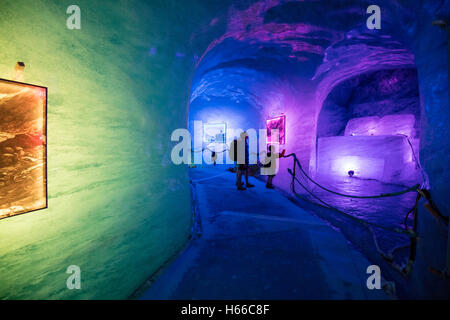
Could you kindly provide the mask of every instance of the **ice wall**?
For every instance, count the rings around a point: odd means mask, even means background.
[[[444,216],[449,217],[450,209],[450,204],[448,200],[450,175],[449,165],[450,161],[450,116],[448,70],[449,72],[449,36],[448,29],[433,25],[433,20],[450,20],[450,1],[433,1],[414,4],[415,7],[423,5],[423,10],[428,14],[416,15],[413,22],[408,25],[408,32],[414,35],[411,45],[415,53],[415,59],[419,76],[419,85],[421,97],[421,110],[420,159],[429,179],[429,186],[434,202]],[[440,271],[450,273],[450,234],[442,231],[442,227],[430,214],[425,208],[423,200],[419,206],[419,231],[423,240],[418,243],[417,254],[417,260],[413,276],[418,291],[423,298],[448,298],[450,294],[450,285],[437,275],[430,272],[430,267]]]
[[[344,136],[334,136],[318,138],[317,153],[317,175],[329,179],[345,176],[351,170],[355,172],[355,177],[367,179],[373,179],[386,183],[409,186],[422,182],[419,159],[419,139],[414,139],[415,133],[414,125],[417,119],[412,115],[389,115],[382,117],[373,116],[369,117],[353,118],[348,121],[345,129]]]
[[[48,87],[48,178],[49,208],[0,221],[0,299],[99,299],[126,298],[186,242],[190,233],[191,209],[187,168],[174,166],[170,160],[171,143],[170,134],[175,128],[186,128],[187,102],[190,81],[194,72],[195,54],[204,50],[213,37],[193,37],[194,32],[221,11],[217,5],[196,1],[183,2],[177,1],[75,1],[81,10],[81,30],[69,30],[66,26],[66,9],[72,3],[61,1],[47,1],[1,0],[0,5],[0,78],[11,78],[17,61],[25,62],[24,81]],[[81,290],[68,290],[66,268],[74,264],[81,268]]]

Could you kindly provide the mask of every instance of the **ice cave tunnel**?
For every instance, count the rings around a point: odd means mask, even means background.
[[[449,297],[448,284],[443,278],[450,266],[448,227],[449,200],[450,114],[448,88],[448,35],[449,1],[377,1],[382,13],[380,28],[368,28],[368,9],[372,1],[297,1],[291,0],[199,1],[130,1],[133,5],[79,1],[90,13],[76,37],[56,30],[58,5],[47,6],[42,13],[50,23],[39,22],[38,15],[13,9],[25,6],[24,1],[1,3],[0,8],[11,13],[11,18],[0,21],[0,28],[9,30],[9,34],[1,37],[0,72],[6,75],[17,60],[30,61],[31,67],[24,74],[26,82],[48,86],[48,139],[49,197],[48,214],[30,213],[0,221],[0,235],[8,239],[0,241],[1,277],[7,285],[0,288],[0,298],[54,297],[73,298],[127,298],[185,245],[196,222],[192,222],[192,208],[213,197],[226,215],[243,210],[220,188],[198,191],[195,199],[190,184],[207,178],[196,175],[219,176],[234,167],[228,150],[240,129],[267,133],[268,123],[280,120],[283,139],[278,147],[298,159],[297,174],[293,180],[294,157],[280,159],[278,173],[273,181],[277,192],[300,208],[313,214],[343,235],[352,248],[382,267],[385,278],[396,283],[399,298]],[[86,266],[87,274],[98,274],[110,266],[115,271],[90,281],[91,290],[79,293],[60,291],[58,281],[46,276],[29,287],[23,281],[46,268],[63,268],[69,260]],[[192,158],[203,162],[190,165],[174,165],[170,158],[173,143],[169,137],[176,128],[188,128],[193,139]],[[39,44],[43,53],[34,52],[30,25],[17,25],[26,19],[35,20],[39,31],[50,35]],[[40,271],[20,266],[24,262],[16,253],[22,250],[31,265],[45,251],[51,258],[41,264]],[[252,213],[262,215],[261,195],[253,199]],[[416,243],[407,232],[391,231],[413,229],[421,235]],[[416,189],[427,190],[433,201],[417,197]],[[251,172],[253,182],[262,180],[256,169]],[[262,145],[256,145],[254,160],[258,161]],[[217,164],[211,165],[212,151],[216,152]],[[60,256],[71,247],[75,248],[72,255]],[[399,193],[394,197],[363,197]],[[94,250],[100,254],[87,258]]]

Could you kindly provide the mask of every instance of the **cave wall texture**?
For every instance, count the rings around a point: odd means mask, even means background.
[[[327,102],[339,103],[358,116],[385,115],[386,107],[410,105],[421,120],[415,123],[420,141],[420,161],[427,174],[433,199],[445,215],[450,211],[448,182],[450,112],[448,94],[448,32],[431,24],[433,20],[449,17],[450,0],[416,1],[377,1],[382,11],[382,30],[366,30],[366,9],[373,1],[303,1],[277,0],[201,1],[157,0],[77,1],[82,13],[82,30],[67,30],[66,25],[68,1],[48,1],[2,0],[0,4],[0,78],[11,78],[16,61],[25,61],[24,82],[48,86],[48,175],[49,209],[0,220],[0,298],[126,298],[186,242],[190,231],[190,194],[187,167],[172,165],[170,133],[197,120],[217,121],[224,116],[241,129],[264,128],[266,119],[284,113],[287,117],[287,150],[298,154],[303,165],[313,176],[316,172],[316,146],[320,113]],[[391,70],[418,70],[407,79],[408,83],[418,82],[407,96],[378,101],[379,113],[364,113],[368,96],[358,89],[363,79],[368,93],[372,75]],[[450,266],[450,253],[445,238],[437,240],[433,219],[421,222],[430,240],[421,243],[418,253],[428,262],[418,267],[417,284],[426,276],[428,285],[417,288],[426,293],[436,282],[426,270],[430,258],[440,255],[433,265],[439,270]],[[67,291],[65,270],[70,264],[81,267],[84,290]],[[290,161],[282,161],[275,183],[288,191]],[[349,86],[334,99],[328,99],[338,86]],[[429,218],[422,205],[419,215]]]

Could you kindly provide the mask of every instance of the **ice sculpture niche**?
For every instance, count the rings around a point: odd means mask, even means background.
[[[281,145],[284,145],[286,141],[285,140],[285,125],[286,119],[285,115],[281,115],[283,116],[275,117],[277,118],[268,119],[266,123],[267,135],[267,142],[268,144],[277,143]],[[276,136],[271,133],[275,130],[278,130],[278,141],[274,141],[276,140]]]
[[[205,123],[203,126],[203,142],[209,144],[221,144],[226,142],[226,130],[227,128],[226,123]]]
[[[0,219],[40,209],[47,208],[46,142],[46,124],[47,88],[0,79],[0,205]]]
[[[419,139],[414,138],[416,133],[414,127],[415,119],[412,114],[403,114],[401,115],[389,115],[382,117],[373,116],[350,119],[346,126],[344,136],[323,137],[318,139],[318,146],[317,161],[319,174],[325,174],[344,177],[351,171],[356,178],[373,179],[386,183],[392,183],[404,185],[409,185],[420,182],[420,166],[416,163],[419,150]]]

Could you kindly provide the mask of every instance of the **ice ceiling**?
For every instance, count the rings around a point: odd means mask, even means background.
[[[390,17],[383,15],[383,25],[381,30],[368,30],[366,26],[367,14],[365,1],[349,1],[329,2],[324,6],[322,2],[268,0],[258,2],[245,9],[234,7],[230,10],[227,31],[223,36],[212,43],[204,55],[199,65],[191,100],[220,98],[225,97],[234,101],[246,101],[256,108],[269,98],[255,82],[277,82],[289,79],[294,85],[296,79],[308,79],[321,89],[318,99],[323,99],[334,85],[343,80],[367,71],[402,66],[413,66],[413,55],[394,36],[398,31],[392,27],[389,21]]]

